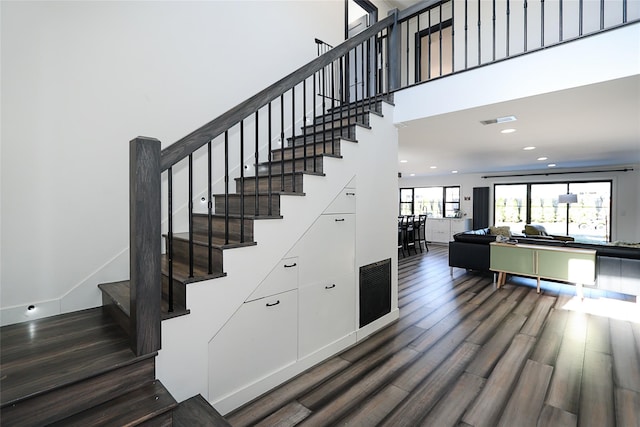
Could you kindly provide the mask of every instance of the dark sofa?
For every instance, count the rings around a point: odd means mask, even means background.
[[[636,247],[584,243],[545,238],[535,238],[527,236],[513,236],[519,243],[552,246],[562,246],[596,250],[596,287],[625,294],[640,296],[640,248]],[[485,228],[454,234],[454,240],[449,243],[449,266],[487,272],[490,271],[490,250],[489,243],[496,240],[496,236],[490,234],[489,228]]]

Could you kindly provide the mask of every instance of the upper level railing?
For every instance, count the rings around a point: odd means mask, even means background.
[[[366,112],[381,99],[401,88],[538,49],[637,20],[640,12],[625,0],[599,0],[594,12],[590,1],[568,0],[451,0],[439,2],[429,0],[400,12],[395,9],[385,18],[341,44],[328,50],[314,60],[161,151],[159,140],[138,137],[131,142],[130,176],[131,318],[132,346],[138,355],[160,349],[160,305],[163,291],[168,302],[167,311],[174,311],[174,283],[209,279],[222,273],[217,249],[253,243],[252,227],[248,226],[247,219],[274,216],[272,198],[279,194],[301,192],[301,173],[319,173],[319,154],[338,155],[338,139],[354,137],[354,124],[366,120]],[[178,229],[184,232],[181,254],[187,260],[176,266]],[[166,235],[164,254],[160,252],[162,232]],[[207,247],[199,259],[193,254],[201,247]],[[599,25],[591,25],[595,12]]]

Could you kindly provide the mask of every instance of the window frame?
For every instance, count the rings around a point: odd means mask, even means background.
[[[457,210],[459,213],[461,206],[461,185],[451,185],[449,186],[435,186],[413,187],[401,187],[399,190],[399,214],[401,217],[403,210],[403,205],[411,204],[410,215],[416,215],[423,214],[423,212],[415,213],[415,205],[416,207],[415,199],[416,189],[437,188],[442,190],[441,194],[442,210],[442,216],[435,217],[431,216],[428,218],[439,218],[443,219],[452,218],[458,218],[458,216],[447,216],[447,206],[450,205],[457,204]],[[451,200],[447,200],[447,189],[458,189],[458,201]],[[411,202],[403,202],[401,192],[411,190]]]

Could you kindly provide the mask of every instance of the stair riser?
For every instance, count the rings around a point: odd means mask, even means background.
[[[262,216],[269,215],[268,205],[269,201],[269,196],[258,196],[258,208],[256,213],[255,201],[255,197],[244,197],[244,215],[255,215]],[[229,215],[241,215],[240,208],[241,204],[239,195],[230,195],[229,200]],[[280,199],[278,195],[275,194],[271,196],[271,216],[280,216]],[[225,196],[216,196],[214,201],[215,203],[215,212],[222,215],[225,213]]]
[[[306,141],[307,144],[311,143],[311,144],[323,141],[327,141],[336,140],[342,138],[351,139],[355,139],[355,125],[350,125],[352,126],[332,129],[328,128],[325,132],[307,133],[306,137],[301,134],[296,135],[295,138],[287,138],[287,142],[288,146],[297,145],[302,145]]]
[[[363,116],[362,112],[356,115],[352,112],[350,117],[347,117],[346,113],[343,113],[342,119],[337,112],[333,118],[329,115],[316,119],[314,125],[304,127],[300,132],[301,135],[306,131],[307,134],[311,134],[314,132],[322,132],[337,128],[350,126],[356,124],[356,123],[367,126],[369,125],[369,114],[367,111]]]
[[[316,117],[316,120],[320,120],[324,117],[331,116],[332,114],[339,117],[341,110],[344,117],[348,114],[354,115],[358,114],[362,115],[364,110],[365,114],[369,111],[373,111],[381,115],[382,109],[382,101],[372,102],[370,103],[365,101],[364,106],[362,103],[358,103],[357,106],[353,104],[349,104],[342,106],[337,106],[333,109],[329,109],[328,113],[323,116]]]
[[[295,172],[307,171],[321,173],[323,172],[323,156],[317,156],[315,157],[311,157],[296,159],[295,162]],[[284,168],[284,173],[290,173],[294,172],[294,163],[292,159],[284,160],[284,164],[279,161],[271,163],[271,175],[273,176],[281,173]],[[258,174],[261,176],[268,176],[269,170],[268,164],[261,164],[258,168]]]
[[[174,239],[173,246],[173,262],[178,263],[189,264],[189,242],[181,239]],[[208,248],[205,246],[194,244],[193,249],[194,266],[204,269],[208,269]],[[211,248],[211,254],[212,264],[214,272],[223,272],[222,254],[222,250],[218,248]]]
[[[175,279],[173,281],[173,299],[174,309],[179,308],[186,309],[186,285]],[[169,293],[168,294],[169,287],[169,279],[167,275],[162,275],[162,297],[163,303],[166,303],[168,307]]]
[[[299,174],[295,174],[295,188],[294,185],[294,180],[292,175],[285,175],[283,180],[281,175],[276,175],[271,177],[271,191],[276,192],[292,192],[303,193],[303,177]],[[255,191],[255,178],[244,178],[244,188],[245,194],[253,194]],[[269,192],[269,177],[258,177],[258,192]],[[242,184],[241,180],[236,180],[236,193],[240,193]]]
[[[83,411],[112,399],[146,382],[153,381],[155,377],[155,363],[154,358],[147,358],[130,365],[127,365],[81,382],[47,392],[24,400],[14,405],[2,409],[2,425],[37,426],[47,425]],[[45,375],[54,373],[42,373]]]
[[[332,150],[332,143],[330,140],[325,142],[319,142],[315,144],[307,144],[306,150],[304,146],[295,146],[295,157],[298,158],[313,156],[313,155],[330,154],[340,155],[340,141],[336,140],[333,142],[334,150]],[[285,160],[293,159],[294,147],[288,147],[282,150],[275,150],[272,154],[272,161],[276,162],[281,160],[283,155]]]
[[[244,230],[241,230],[242,221],[238,218],[229,218],[229,243],[239,243],[241,240],[241,232],[244,232],[244,242],[253,241],[253,220],[249,219],[244,219]],[[204,237],[203,240],[205,240],[208,232],[208,215],[194,215],[193,221],[194,233]],[[222,239],[225,239],[225,217],[215,216],[212,219],[212,236]],[[215,213],[224,215],[224,209],[220,212]]]

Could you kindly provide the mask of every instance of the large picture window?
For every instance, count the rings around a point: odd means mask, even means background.
[[[406,188],[400,189],[400,215],[414,215],[425,214],[430,218],[458,217],[460,210],[460,186],[438,186],[436,187],[428,187]]]
[[[609,242],[611,237],[611,203],[612,185],[611,181],[587,182],[536,183],[520,184],[495,184],[494,189],[494,224],[510,226],[512,232],[521,233],[526,224],[536,224],[544,226],[548,234],[567,235],[584,242]],[[560,200],[560,195],[573,194],[578,201],[565,203]]]

